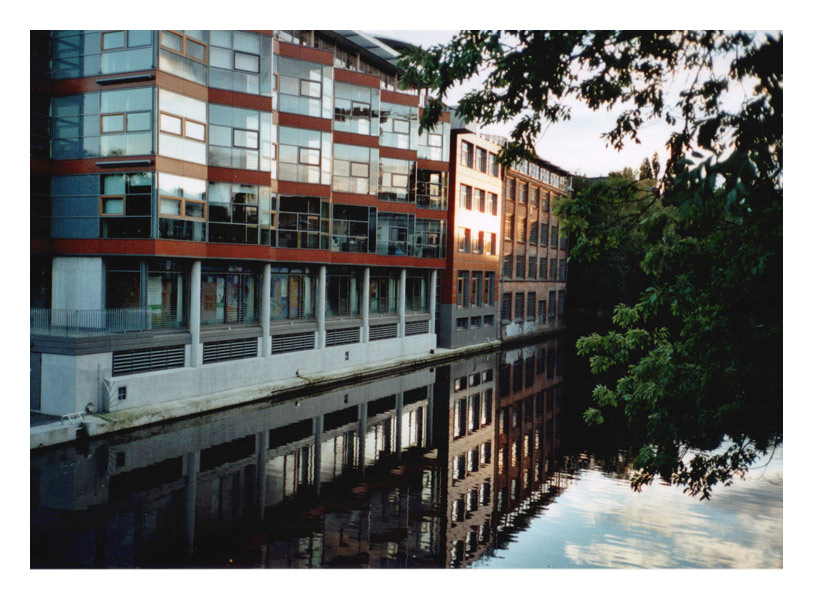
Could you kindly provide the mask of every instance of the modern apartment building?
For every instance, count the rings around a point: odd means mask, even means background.
[[[435,307],[438,273],[446,267],[450,126],[448,113],[434,131],[418,134],[419,94],[398,89],[397,50],[358,31],[130,31],[31,32],[31,408],[55,415],[126,408],[261,387],[273,381],[402,357],[426,355],[435,347]]]
[[[447,217],[449,228],[446,253],[447,265],[442,277],[441,294],[438,309],[438,346],[455,348],[499,339],[499,330],[497,316],[497,286],[499,266],[501,221],[501,169],[497,161],[499,145],[464,128],[455,127],[452,131],[450,171],[450,199]]]
[[[500,336],[502,340],[560,329],[564,326],[567,262],[567,236],[560,235],[558,219],[552,210],[557,199],[570,191],[571,175],[564,170],[539,158],[524,161],[505,171],[503,179],[503,224],[502,267],[500,281]]]

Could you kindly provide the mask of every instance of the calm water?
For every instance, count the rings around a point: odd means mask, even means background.
[[[701,501],[658,483],[637,494],[630,491],[626,452],[596,455],[573,444],[575,400],[568,397],[560,341],[551,339],[534,346],[473,358],[311,397],[251,406],[68,447],[31,453],[31,567],[127,568],[242,567],[310,568],[319,567],[630,568],[699,567],[782,568],[782,449],[765,468],[752,470],[745,481],[714,490],[711,501]]]

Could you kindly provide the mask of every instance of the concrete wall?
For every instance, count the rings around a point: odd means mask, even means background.
[[[52,309],[82,310],[91,309],[101,309],[105,308],[104,297],[104,266],[101,257],[57,257],[53,259],[52,276],[52,298],[51,305]]]
[[[425,356],[436,347],[435,334],[424,334],[391,339],[260,357],[207,364],[197,368],[172,369],[115,377],[111,377],[111,397],[110,410],[120,410],[220,393],[237,393],[243,388],[268,384],[296,377],[298,371],[305,377],[315,377],[346,369],[361,370],[376,363],[404,358]],[[83,411],[88,403],[100,406],[103,377],[110,377],[112,365],[112,353],[76,356],[42,354],[42,411],[49,414],[60,415]],[[118,387],[126,386],[126,400],[118,401]]]
[[[452,304],[441,304],[438,308],[439,321],[438,330],[438,346],[444,348],[459,348],[499,339],[496,324],[488,327],[470,328],[461,330],[457,330],[457,319],[466,317],[471,323],[471,317],[479,317],[483,318],[488,315],[492,316],[495,323],[497,322],[496,307],[492,306],[462,308]]]

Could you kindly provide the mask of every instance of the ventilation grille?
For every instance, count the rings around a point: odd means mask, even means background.
[[[247,339],[229,340],[225,341],[207,342],[203,344],[203,364],[254,357],[258,356],[257,349],[257,338],[245,338]]]
[[[360,342],[359,327],[355,327],[353,328],[349,328],[330,330],[326,332],[326,347],[356,343]]]
[[[184,345],[176,346],[155,348],[140,350],[117,351],[113,353],[113,376],[184,367],[185,361]]]
[[[370,326],[369,337],[370,341],[383,339],[396,338],[397,336],[397,323],[391,323],[393,324],[376,325]]]
[[[306,332],[304,333],[277,335],[272,336],[272,354],[278,354],[313,349],[315,348],[315,332]]]
[[[407,336],[413,335],[428,334],[429,332],[429,321],[417,321],[415,322],[410,322],[406,323],[405,334]]]

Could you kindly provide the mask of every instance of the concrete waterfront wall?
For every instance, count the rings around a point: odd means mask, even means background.
[[[199,367],[188,367],[111,377],[112,353],[104,353],[75,356],[42,354],[41,411],[48,414],[61,415],[85,411],[88,404],[92,403],[99,409],[103,406],[102,393],[107,378],[109,390],[108,410],[115,411],[221,393],[236,392],[243,388],[259,386],[297,377],[298,372],[303,378],[328,376],[332,372],[354,369],[361,371],[367,366],[380,362],[426,356],[436,347],[434,334],[422,334],[363,343],[349,344],[326,348],[206,364]],[[124,398],[120,400],[119,388],[123,388]],[[187,346],[187,358],[191,353]]]

